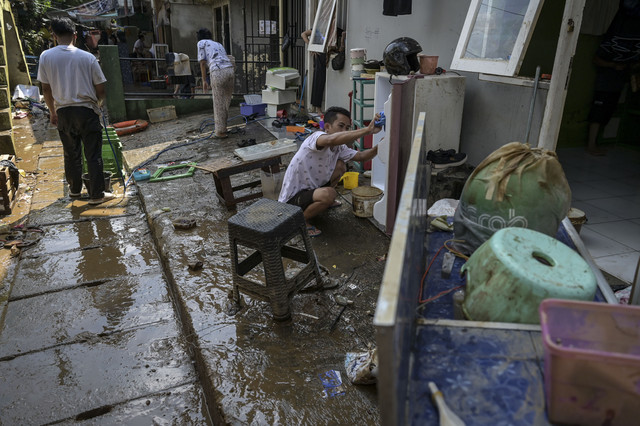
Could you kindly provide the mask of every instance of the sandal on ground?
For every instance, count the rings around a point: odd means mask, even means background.
[[[318,229],[314,226],[312,225],[308,225],[307,228],[307,233],[309,237],[316,237],[321,235],[322,233],[322,231]]]
[[[337,208],[342,206],[342,202],[338,200],[335,200],[331,206],[330,205],[329,209]]]
[[[334,289],[338,287],[340,283],[337,279],[325,277],[319,283],[317,279],[313,284],[308,285],[300,290],[301,293],[307,292],[311,292],[327,290]]]

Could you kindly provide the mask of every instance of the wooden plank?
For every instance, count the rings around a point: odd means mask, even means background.
[[[555,150],[563,114],[564,106],[575,53],[580,31],[585,0],[566,0],[561,29],[552,72],[552,76],[537,146],[550,150]]]

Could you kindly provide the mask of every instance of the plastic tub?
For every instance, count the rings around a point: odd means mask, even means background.
[[[497,231],[475,251],[461,269],[466,275],[466,287],[463,308],[466,317],[471,320],[539,324],[539,306],[542,301],[549,298],[575,300],[592,301],[597,290],[597,281],[589,265],[578,253],[558,240],[536,231],[524,228],[508,227]]]
[[[267,103],[251,104],[240,103],[240,111],[241,115],[248,116],[255,114],[259,116],[264,116],[266,111]]]
[[[640,307],[608,304],[602,303],[547,299],[540,306],[540,317],[545,358],[544,367],[545,388],[549,420],[554,423],[589,425],[600,425],[607,424],[618,425],[637,424],[640,413]]]

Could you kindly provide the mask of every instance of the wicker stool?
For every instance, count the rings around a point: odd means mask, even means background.
[[[286,320],[290,318],[290,299],[294,293],[303,287],[314,278],[320,283],[322,279],[315,254],[306,230],[306,225],[302,211],[299,207],[267,199],[262,199],[228,219],[229,236],[231,249],[235,300],[240,303],[240,291],[258,299],[270,302],[275,320]],[[283,262],[283,257],[306,264],[294,277],[286,278]],[[264,267],[265,283],[259,283],[244,276],[261,263]],[[299,235],[304,242],[305,251],[286,245],[292,238]],[[250,255],[240,262],[238,256],[238,245],[256,250]]]

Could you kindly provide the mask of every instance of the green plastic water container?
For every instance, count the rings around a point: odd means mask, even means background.
[[[575,251],[561,242],[537,231],[523,228],[506,228],[498,231],[476,250],[461,270],[466,273],[467,282],[463,310],[469,320],[539,324],[538,307],[543,300],[549,298],[593,301],[597,286],[596,279],[587,262]]]

